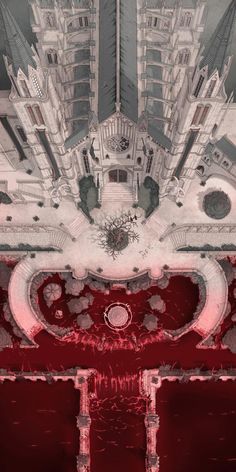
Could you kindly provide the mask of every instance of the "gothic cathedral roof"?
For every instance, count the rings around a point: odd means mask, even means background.
[[[204,66],[208,66],[208,75],[210,76],[217,69],[220,77],[222,75],[225,63],[228,56],[230,56],[230,51],[229,51],[235,22],[236,12],[236,0],[232,0],[218,24],[205,49],[203,53],[203,57],[200,64],[201,70]]]
[[[28,66],[30,65],[36,69],[36,63],[33,57],[34,55],[33,51],[24,36],[10,11],[7,6],[3,4],[1,0],[0,1],[0,47],[3,52],[7,57],[10,64],[12,64],[14,74],[17,75],[19,68],[28,76]]]

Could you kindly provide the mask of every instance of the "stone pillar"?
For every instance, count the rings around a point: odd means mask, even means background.
[[[89,415],[89,404],[88,381],[88,377],[90,376],[91,372],[88,371],[86,375],[78,376],[75,383],[75,388],[80,390],[80,413],[77,419],[77,426],[80,432],[80,441],[79,454],[77,457],[77,472],[88,472],[90,468],[90,431],[91,419]]]

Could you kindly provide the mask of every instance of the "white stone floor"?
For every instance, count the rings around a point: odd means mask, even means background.
[[[232,205],[231,211],[227,217],[220,221],[220,223],[232,223],[236,222],[236,189],[229,183],[219,178],[210,178],[205,187],[201,187],[198,179],[193,182],[185,199],[183,206],[179,208],[175,203],[167,198],[161,201],[160,206],[156,212],[156,216],[160,221],[162,228],[174,223],[178,225],[186,223],[216,223],[217,221],[210,219],[201,209],[201,203],[203,196],[211,190],[220,189],[226,192],[230,197]],[[31,225],[36,224],[32,218],[37,215],[40,219],[37,225],[44,225],[57,226],[61,223],[68,224],[78,216],[78,211],[73,203],[64,200],[57,209],[50,207],[46,207],[40,208],[36,203],[32,203],[11,205],[0,205],[0,225]],[[103,206],[101,210],[93,210],[93,216],[98,219],[102,213],[106,213],[114,214],[123,208],[126,209],[126,206],[115,202],[106,202]],[[8,215],[13,217],[11,222],[5,221]],[[142,212],[138,208],[137,212]]]
[[[168,265],[172,271],[197,271],[203,275],[207,289],[207,302],[198,325],[198,332],[209,334],[220,321],[223,315],[227,299],[227,285],[221,272],[217,269],[218,265],[209,259],[201,259],[199,254],[174,253],[170,240],[159,241],[160,237],[168,226],[173,223],[180,225],[186,223],[216,223],[202,212],[199,203],[200,197],[211,189],[221,189],[227,192],[232,202],[232,209],[230,214],[219,222],[235,224],[236,218],[236,191],[231,185],[219,179],[211,179],[204,188],[199,185],[199,181],[195,181],[192,185],[183,207],[179,208],[176,204],[166,198],[152,217],[148,220],[146,224],[142,224],[143,214],[140,208],[136,210],[125,205],[121,206],[117,203],[107,202],[100,210],[96,209],[91,213],[96,223],[103,219],[105,215],[112,215],[128,210],[139,216],[136,229],[140,237],[139,241],[131,244],[114,260],[109,256],[105,252],[93,239],[97,231],[96,225],[88,225],[86,218],[82,218],[77,239],[74,241],[68,236],[61,253],[37,253],[35,259],[26,258],[27,266],[19,265],[19,270],[15,269],[11,295],[14,299],[12,305],[16,317],[17,305],[21,306],[19,312],[24,313],[24,303],[26,312],[28,301],[28,286],[34,273],[41,270],[53,271],[62,270],[69,264],[73,269],[75,277],[84,278],[89,270],[97,274],[97,268],[102,268],[102,277],[114,279],[126,279],[137,275],[133,268],[138,268],[140,273],[148,271],[153,278],[161,277],[164,265]],[[60,223],[67,225],[71,224],[80,214],[73,203],[64,201],[58,209],[50,208],[40,208],[36,204],[0,206],[0,225],[47,225],[59,228]],[[29,308],[28,313],[29,326],[21,326],[25,331],[33,329],[34,323]],[[36,224],[31,218],[37,214],[41,220]],[[12,222],[8,223],[5,219],[8,214],[13,217]],[[21,288],[17,289],[17,277],[21,278]],[[206,234],[207,239],[202,243],[210,243],[210,234]],[[4,233],[0,233],[0,238],[4,243]]]
[[[182,224],[191,223],[236,223],[236,189],[229,183],[217,177],[209,179],[204,187],[200,185],[199,180],[194,180],[184,201],[184,205],[182,207],[178,207],[169,200],[165,199],[158,210],[158,215],[162,221],[167,225],[174,223],[178,225]],[[202,211],[201,206],[204,195],[209,192],[216,189],[221,190],[228,194],[231,201],[231,210],[228,216],[219,221],[210,218]]]

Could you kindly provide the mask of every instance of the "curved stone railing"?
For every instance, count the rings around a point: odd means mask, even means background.
[[[204,245],[209,244],[212,248],[207,252],[215,252],[212,247],[216,247],[235,245],[235,249],[229,250],[227,252],[234,252],[236,249],[235,240],[236,242],[236,225],[232,224],[216,224],[189,224],[176,226],[174,224],[163,233],[160,238],[160,243],[168,238],[171,242],[172,246],[175,251],[185,247],[199,247],[199,252]],[[188,252],[192,252],[190,248]],[[225,249],[226,253],[227,249]]]
[[[34,338],[44,327],[42,323],[35,316],[34,312],[33,312],[29,303],[29,287],[30,281],[35,271],[34,264],[32,259],[23,258],[16,266],[13,270],[9,283],[8,290],[9,305],[11,310],[12,315],[17,325],[28,339],[35,345],[36,345]]]
[[[197,320],[194,330],[207,339],[216,330],[223,320],[227,308],[228,300],[228,285],[225,274],[223,270],[217,261],[213,259],[214,260],[207,260],[207,263],[200,269],[206,284],[206,302],[201,314]]]
[[[165,332],[167,336],[174,340],[178,339],[192,330],[196,331],[198,333],[206,340],[217,328],[223,320],[227,308],[228,298],[228,284],[223,270],[216,260],[207,258],[203,259],[200,257],[194,257],[194,266],[191,262],[191,255],[189,256],[185,256],[189,258],[189,265],[192,265],[193,267],[188,269],[189,272],[196,272],[204,279],[206,293],[204,306],[198,316],[190,323],[177,333],[169,331]],[[177,271],[177,265],[178,256],[173,253],[173,260],[171,270],[173,271]],[[184,272],[188,272],[185,268]]]
[[[27,251],[27,246],[34,248],[39,248],[43,250],[48,248],[52,248],[59,251],[63,249],[65,242],[68,237],[67,233],[63,230],[48,226],[0,226],[0,246],[5,247],[7,252],[7,246],[14,249],[14,251],[25,250],[18,247],[21,245],[26,247],[25,251]],[[36,251],[38,249],[31,249]]]
[[[43,329],[58,339],[62,339],[62,337],[56,334],[42,317],[38,316],[38,311],[34,309],[31,299],[31,284],[36,274],[40,272],[51,271],[50,269],[45,269],[45,259],[43,254],[38,254],[35,260],[27,256],[20,261],[13,270],[9,283],[8,290],[9,305],[13,317],[18,327],[33,344],[37,346],[34,340],[35,336]],[[52,254],[49,261],[49,267],[53,267],[52,271],[62,270],[58,265],[58,256]]]

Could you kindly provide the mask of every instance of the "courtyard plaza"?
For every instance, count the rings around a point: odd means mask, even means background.
[[[209,180],[204,188],[200,186],[198,181],[193,182],[188,196],[185,200],[184,205],[180,207],[173,202],[165,198],[151,216],[145,220],[143,210],[111,202],[104,202],[101,209],[95,209],[90,213],[94,220],[94,224],[89,224],[88,219],[70,202],[62,202],[58,208],[49,207],[41,208],[34,204],[11,206],[1,206],[1,220],[2,226],[1,243],[13,241],[20,237],[20,243],[24,243],[24,239],[30,225],[30,241],[34,242],[36,236],[41,237],[37,230],[40,226],[44,228],[44,237],[49,226],[55,234],[60,233],[59,243],[60,251],[44,252],[35,252],[34,257],[30,253],[24,252],[20,261],[13,271],[9,286],[9,301],[11,310],[17,324],[32,341],[36,334],[44,328],[42,322],[37,319],[29,300],[29,287],[34,275],[42,271],[55,272],[70,270],[77,279],[84,279],[89,273],[101,275],[103,279],[120,281],[129,279],[147,272],[151,278],[156,279],[163,277],[164,271],[198,273],[203,277],[206,288],[206,302],[201,314],[195,324],[194,329],[204,337],[208,338],[221,322],[224,316],[227,304],[228,288],[224,273],[212,254],[201,256],[200,251],[190,252],[176,252],[171,238],[163,236],[173,224],[178,227],[184,224],[196,225],[201,224],[228,225],[233,226],[236,218],[236,208],[234,204],[236,193],[233,187],[220,179],[215,178]],[[129,244],[114,259],[99,245],[98,234],[98,224],[102,224],[107,217],[118,216],[123,213],[135,218],[136,223],[134,227],[139,239]],[[213,189],[222,190],[231,198],[231,211],[222,221],[216,222],[207,216],[202,209],[201,204],[202,196]],[[210,244],[212,234],[201,232],[202,244]],[[32,225],[32,219],[35,214],[39,215],[40,221]],[[225,243],[225,234],[221,233],[216,236],[221,239],[221,243]],[[11,215],[13,220],[9,223],[5,221],[6,215]],[[23,234],[17,232],[15,227],[25,228]],[[8,232],[4,234],[4,226],[8,226]]]

